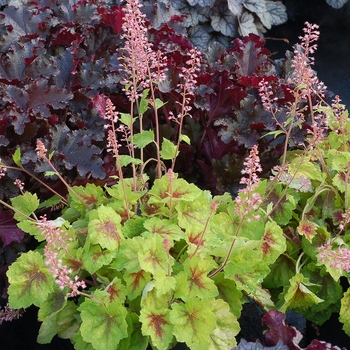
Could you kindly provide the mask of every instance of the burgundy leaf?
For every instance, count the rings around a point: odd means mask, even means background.
[[[271,310],[263,316],[262,320],[269,328],[265,335],[266,341],[272,344],[272,345],[276,345],[280,340],[291,350],[301,350],[298,344],[302,338],[301,333],[294,327],[287,326],[285,322],[286,315],[276,310]]]
[[[250,34],[249,36],[242,39],[234,39],[234,45],[232,49],[232,54],[235,59],[236,63],[236,73],[239,76],[250,76],[254,74],[266,61],[267,56],[271,53],[267,49],[263,48],[265,41],[258,36],[254,34]]]
[[[324,342],[326,341],[321,341],[314,339],[308,346],[305,350],[341,350],[338,346],[332,346],[331,344]],[[343,350],[347,350],[346,349],[345,347],[341,349]]]
[[[20,243],[23,239],[25,234],[22,230],[17,227],[16,222],[13,218],[13,214],[11,211],[1,210],[0,211],[0,238],[3,243],[4,248],[13,242],[15,242]]]
[[[26,89],[29,95],[28,108],[33,110],[35,114],[36,113],[40,113],[44,117],[49,117],[51,113],[49,107],[53,107],[55,109],[65,108],[69,100],[73,98],[73,94],[65,89],[60,89],[55,86],[49,86],[47,80],[43,79],[40,79],[26,86]]]
[[[107,10],[106,8],[100,7],[98,8],[98,12],[101,16],[102,20],[103,21],[110,26],[111,26],[115,34],[119,35],[122,31],[122,26],[124,14],[122,10],[122,6],[111,6],[111,8]]]
[[[54,38],[51,42],[51,46],[59,45],[66,46],[70,47],[73,43],[80,44],[84,38],[78,33],[72,33],[72,31],[68,28],[62,28],[61,31],[56,34]]]

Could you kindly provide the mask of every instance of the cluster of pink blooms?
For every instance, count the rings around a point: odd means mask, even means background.
[[[37,139],[36,146],[36,152],[38,157],[41,158],[46,158],[47,150],[45,146],[42,141],[38,140]]]
[[[26,310],[22,308],[20,309],[14,309],[10,308],[8,304],[7,305],[6,304],[2,310],[0,306],[0,326],[3,322],[7,321],[11,321],[15,319],[19,319],[23,314],[25,311]]]
[[[318,258],[321,263],[326,263],[333,268],[340,269],[347,272],[348,274],[350,271],[350,251],[348,248],[342,247],[338,247],[338,249],[334,250],[332,249],[332,245],[330,244],[326,244],[318,248],[319,254],[318,253]]]
[[[258,185],[260,179],[256,173],[263,171],[262,170],[260,163],[259,153],[257,145],[254,145],[251,150],[249,155],[246,159],[244,163],[245,168],[241,172],[243,176],[240,181],[241,185],[242,184],[247,186],[239,191],[244,196],[237,196],[235,200],[237,205],[235,209],[235,213],[241,215],[246,216],[253,211],[257,210],[262,202],[262,198],[260,194],[255,192],[254,191]],[[259,214],[253,215],[254,220],[259,220],[260,216]],[[250,221],[249,217],[246,221]]]
[[[72,291],[68,293],[68,296],[72,297],[80,294],[79,288],[82,289],[86,288],[85,281],[80,281],[78,276],[70,277],[73,271],[63,264],[62,259],[59,258],[59,250],[66,250],[67,241],[71,241],[67,234],[61,228],[56,226],[53,222],[47,220],[45,216],[38,221],[37,225],[44,236],[47,243],[44,249],[45,262],[48,267],[49,265],[49,270],[55,279],[55,281],[62,290],[67,287]]]
[[[116,134],[115,123],[117,123],[119,118],[118,111],[117,113],[116,108],[113,104],[109,97],[106,101],[106,110],[105,119],[109,121],[110,123],[105,125],[105,128],[108,129],[107,140],[108,141],[107,146],[107,151],[112,153],[113,154],[118,154],[118,149],[120,146],[117,139]]]
[[[125,54],[121,57],[125,71],[128,77],[122,82],[126,85],[130,85],[130,89],[125,89],[126,94],[129,96],[130,100],[135,100],[142,96],[142,89],[150,87],[150,80],[159,82],[164,80],[164,70],[165,64],[161,52],[153,50],[152,45],[149,41],[147,35],[147,28],[145,22],[145,16],[140,9],[143,6],[136,0],[127,0],[124,9],[125,16],[122,27],[124,32],[122,36],[125,40],[125,47],[124,45]]]
[[[190,58],[186,61],[186,65],[181,68],[181,72],[179,74],[180,81],[178,85],[179,90],[184,99],[185,105],[185,113],[188,114],[192,108],[189,105],[190,99],[194,94],[196,89],[197,83],[198,74],[200,70],[201,64],[201,55],[200,51],[196,48],[192,48],[188,53]]]
[[[294,56],[292,61],[292,65],[294,69],[293,76],[289,79],[289,83],[295,84],[301,87],[311,87],[313,91],[317,93],[321,96],[324,96],[324,91],[327,89],[323,82],[320,82],[317,76],[316,72],[309,67],[314,64],[314,57],[312,57],[317,48],[316,42],[318,41],[320,33],[318,30],[319,26],[315,24],[311,24],[306,21],[306,27],[302,30],[304,30],[304,35],[299,37],[301,43],[295,46],[294,52]],[[302,89],[301,92],[305,91],[305,89]]]
[[[274,92],[272,87],[269,83],[269,82],[264,79],[262,79],[259,83],[259,95],[261,99],[261,101],[265,109],[273,114],[277,112],[277,110],[274,104],[279,99],[276,97],[274,97]]]
[[[21,193],[22,192],[23,194],[24,187],[24,183],[19,179],[15,179],[14,184],[14,185],[18,187]]]

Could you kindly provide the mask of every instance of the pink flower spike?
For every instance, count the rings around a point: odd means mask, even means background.
[[[38,140],[37,139],[36,148],[37,154],[39,158],[46,158],[47,150],[44,145],[42,141]]]
[[[16,179],[14,182],[14,185],[18,187],[21,192],[23,192],[24,188],[24,184],[20,179]]]

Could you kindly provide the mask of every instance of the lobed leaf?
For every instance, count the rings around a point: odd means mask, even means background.
[[[115,212],[112,208],[107,206],[102,205],[90,213],[90,216],[93,218],[89,221],[88,228],[88,236],[92,244],[99,244],[103,248],[110,249],[108,250],[114,251],[118,250],[121,242],[124,238],[122,234],[121,219],[120,215]]]
[[[156,310],[152,308],[142,307],[140,314],[140,321],[142,324],[142,331],[143,335],[147,335],[151,337],[152,344],[159,350],[167,350],[173,338],[173,326],[170,321],[170,309],[158,309]]]
[[[344,330],[346,334],[350,336],[350,289],[348,289],[344,294],[342,299],[341,300],[341,306],[339,314],[340,315],[339,319],[343,324],[343,330]]]
[[[91,343],[95,350],[115,350],[118,346],[120,340],[128,336],[126,317],[127,315],[127,311],[120,301],[114,300],[110,301],[108,293],[100,291],[96,291],[93,296],[97,301],[87,298],[80,305],[78,309],[80,312],[82,323],[80,327],[81,334],[84,341]]]
[[[138,253],[139,262],[141,269],[154,275],[164,275],[168,274],[169,269],[174,263],[174,258],[164,249],[163,242],[163,238],[157,234],[145,239],[142,249]]]
[[[10,285],[8,289],[9,297],[9,303],[11,308],[18,309],[22,307],[26,308],[33,304],[37,306],[41,306],[46,301],[48,297],[53,291],[54,282],[52,277],[45,265],[43,258],[39,252],[35,251],[30,251],[18,257],[16,261],[9,267],[7,274]]]
[[[309,279],[304,277],[301,273],[297,273],[291,278],[289,287],[285,287],[285,289],[281,298],[283,297],[283,301],[279,311],[285,312],[288,308],[300,310],[304,310],[314,304],[318,304],[324,301],[320,298],[308,287],[317,287],[317,285],[309,282]]]
[[[15,211],[14,218],[19,221],[21,221],[25,220],[37,209],[39,205],[39,201],[37,195],[29,192],[25,192],[24,194],[11,199],[12,206],[16,209],[20,211],[21,213],[19,213]],[[22,215],[21,212],[22,213],[26,215],[27,215],[27,217]]]
[[[174,327],[173,333],[179,342],[185,342],[192,350],[198,350],[209,349],[211,342],[210,336],[216,327],[215,320],[215,315],[213,311],[211,302],[208,300],[203,301],[195,298],[186,303],[173,303],[170,313],[170,320]]]
[[[237,319],[230,311],[230,307],[224,300],[219,299],[213,301],[213,311],[215,315],[217,322],[216,327],[210,336],[211,338],[211,344],[209,350],[233,349],[231,348],[237,345],[235,336],[240,332],[240,326]]]
[[[176,286],[175,297],[187,302],[197,298],[204,300],[215,298],[218,294],[218,290],[213,280],[208,277],[207,276],[210,271],[217,266],[213,260],[208,258],[204,260],[198,256],[194,256],[183,263],[183,270],[176,275]]]

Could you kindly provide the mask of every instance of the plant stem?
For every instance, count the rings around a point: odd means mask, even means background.
[[[244,221],[244,217],[241,217],[239,224],[236,231],[235,235],[231,244],[227,255],[224,261],[219,268],[213,271],[213,272],[208,275],[209,278],[212,278],[222,271],[225,267],[229,261],[230,258],[233,250],[233,248],[239,233],[242,227]]]

